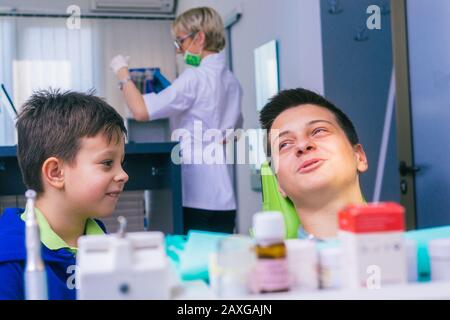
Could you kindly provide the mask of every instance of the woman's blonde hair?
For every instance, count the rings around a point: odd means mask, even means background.
[[[196,33],[200,31],[203,31],[205,35],[205,39],[204,50],[218,52],[222,50],[225,46],[225,34],[223,21],[221,17],[214,9],[207,7],[197,7],[199,8],[194,8],[187,11],[178,16],[172,24],[172,32],[175,37],[176,33],[181,31],[187,33]]]

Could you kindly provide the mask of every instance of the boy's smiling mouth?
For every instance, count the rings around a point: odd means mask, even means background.
[[[114,191],[106,193],[106,195],[114,198],[118,198],[122,192],[122,190],[116,190],[118,191]]]

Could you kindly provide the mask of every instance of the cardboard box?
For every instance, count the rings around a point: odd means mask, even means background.
[[[405,227],[404,220],[404,208],[397,203],[376,203],[365,205],[353,205],[345,208],[338,214],[339,224],[339,237],[342,248],[342,283],[345,288],[355,288],[364,287],[370,289],[380,289],[383,285],[405,283],[407,279],[407,272],[406,255],[403,237]]]

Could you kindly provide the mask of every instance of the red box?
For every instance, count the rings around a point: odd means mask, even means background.
[[[383,203],[372,203],[365,205],[350,205],[341,210],[338,215],[339,225],[339,230],[355,233],[389,232],[396,231],[405,231],[405,224],[404,220],[405,210],[401,205],[393,202],[385,202]]]

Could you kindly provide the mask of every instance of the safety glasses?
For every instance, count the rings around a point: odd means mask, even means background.
[[[174,46],[175,46],[177,50],[181,50],[183,42],[187,39],[195,34],[195,32],[192,32],[181,38],[176,38],[174,41]]]

